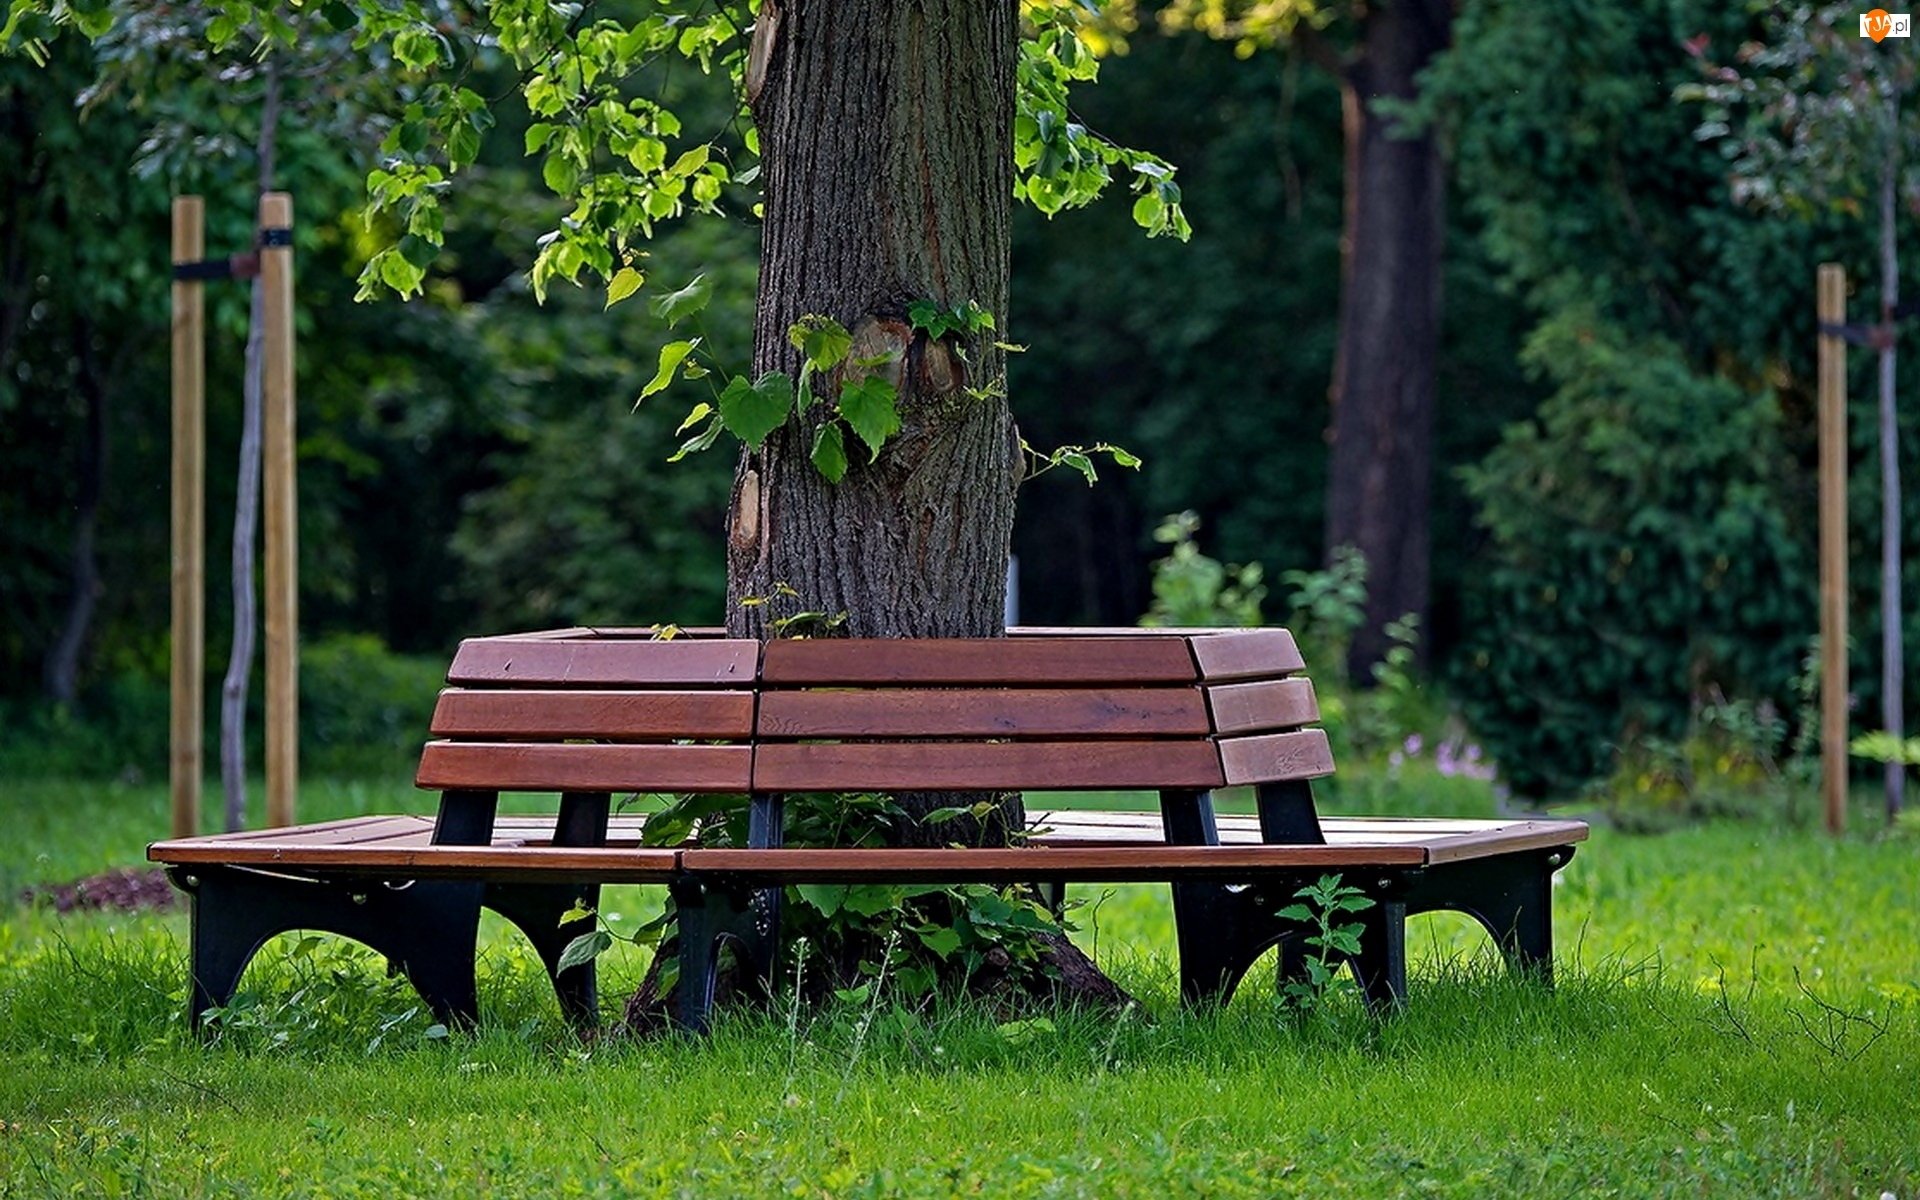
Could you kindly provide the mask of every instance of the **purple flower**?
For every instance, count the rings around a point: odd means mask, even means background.
[[[1404,743],[1404,749],[1408,757],[1416,757],[1420,755],[1424,744],[1420,733],[1409,734]]]

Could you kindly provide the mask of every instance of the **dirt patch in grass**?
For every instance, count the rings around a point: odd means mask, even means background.
[[[119,868],[67,883],[33,885],[23,891],[22,898],[27,904],[50,907],[61,913],[84,911],[163,911],[176,908],[181,896],[168,881],[163,870],[158,868]]]

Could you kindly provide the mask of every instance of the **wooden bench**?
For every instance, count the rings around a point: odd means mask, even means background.
[[[770,980],[777,954],[780,884],[794,883],[1167,881],[1173,889],[1183,995],[1191,1002],[1226,999],[1261,952],[1279,945],[1282,972],[1300,969],[1303,930],[1275,915],[1305,883],[1333,871],[1370,897],[1354,971],[1371,1004],[1395,1004],[1405,997],[1404,918],[1440,908],[1464,912],[1486,925],[1514,966],[1548,977],[1551,963],[1551,879],[1587,832],[1575,821],[1319,820],[1311,783],[1333,770],[1314,695],[1286,630],[1153,631],[1021,630],[997,640],[788,640],[765,643],[695,635],[661,641],[640,630],[575,630],[466,640],[454,660],[416,780],[441,795],[438,816],[373,816],[291,828],[156,843],[149,852],[192,897],[193,1020],[230,999],[243,967],[268,937],[300,927],[340,933],[371,945],[404,971],[442,1021],[475,1020],[474,950],[480,908],[497,910],[525,932],[547,966],[567,1016],[588,1025],[597,1012],[592,964],[557,970],[564,947],[589,925],[562,917],[611,882],[667,885],[679,909],[679,1021],[695,1031],[707,1026],[718,948],[731,940],[753,973]],[[802,849],[782,846],[784,796],[792,792],[1143,791],[1158,794],[1159,813],[1030,809],[1031,837],[1011,848]],[[612,815],[612,797],[629,793],[745,794],[750,811],[747,846],[642,846],[640,818]],[[500,792],[560,793],[552,816],[496,816]],[[1216,816],[1214,790],[1251,787],[1257,816]]]

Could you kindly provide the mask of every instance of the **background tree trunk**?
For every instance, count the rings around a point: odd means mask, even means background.
[[[1429,594],[1429,516],[1432,430],[1441,303],[1441,267],[1444,236],[1445,174],[1437,133],[1429,128],[1410,134],[1393,116],[1376,109],[1379,99],[1411,100],[1417,93],[1417,75],[1449,44],[1452,0],[1394,0],[1370,7],[1359,55],[1342,71],[1347,153],[1340,337],[1332,387],[1332,438],[1326,528],[1326,548],[1355,545],[1367,558],[1369,596],[1365,622],[1354,638],[1347,664],[1354,679],[1365,682],[1386,648],[1384,626],[1405,613],[1426,616]]]
[[[763,7],[756,39],[769,64],[752,106],[760,129],[766,192],[753,370],[797,373],[800,363],[786,330],[804,314],[831,315],[855,333],[854,357],[894,351],[903,428],[870,466],[864,449],[848,439],[854,463],[840,484],[827,484],[809,461],[815,421],[799,417],[739,460],[729,519],[729,628],[737,636],[771,636],[770,621],[797,610],[845,615],[844,633],[861,637],[1000,636],[1014,497],[1024,463],[1004,392],[1004,355],[989,336],[966,339],[964,357],[909,330],[907,305],[924,298],[944,307],[974,301],[1004,323],[1008,297],[1017,13],[1014,0],[792,0]],[[957,800],[948,797],[901,797],[910,813]],[[749,605],[742,601],[773,596],[782,584],[798,593],[791,601]]]
[[[1880,348],[1879,430],[1883,498],[1882,513],[1882,699],[1884,728],[1899,737],[1904,733],[1904,666],[1901,564],[1901,491],[1896,403],[1896,352],[1892,333],[1898,301],[1896,195],[1899,170],[1899,115],[1897,98],[1888,104],[1887,141],[1880,184],[1880,233],[1882,278],[1882,322],[1889,335]],[[1885,807],[1891,821],[1903,808],[1906,765],[1892,760],[1885,765]]]
[[[240,441],[231,565],[234,612],[230,657],[222,685],[220,755],[226,829],[230,832],[246,827],[245,739],[247,694],[259,624],[253,585],[261,494],[265,284],[256,276],[251,285],[251,304],[244,367],[242,432]],[[256,151],[258,192],[263,195],[273,187],[280,99],[278,58],[270,56],[266,61],[265,86]]]
[[[93,323],[83,320],[74,325],[75,381],[85,401],[85,436],[81,450],[70,570],[71,592],[60,632],[44,661],[44,684],[47,695],[56,702],[70,707],[77,701],[80,664],[102,587],[96,552],[98,520],[105,476],[108,441],[107,408],[110,390],[93,344]]]

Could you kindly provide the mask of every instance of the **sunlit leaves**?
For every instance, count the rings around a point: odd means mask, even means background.
[[[704,273],[696,276],[680,289],[654,299],[649,306],[654,316],[666,322],[670,328],[676,326],[680,320],[698,313],[706,307],[712,296],[712,282]]]
[[[697,338],[691,340],[673,341],[662,347],[655,375],[643,388],[635,405],[670,386],[685,361],[699,346],[701,339]]]
[[[852,345],[852,337],[848,330],[832,318],[817,314],[809,314],[791,326],[788,332],[789,342],[803,353],[808,366],[817,371],[830,370],[844,360]]]

